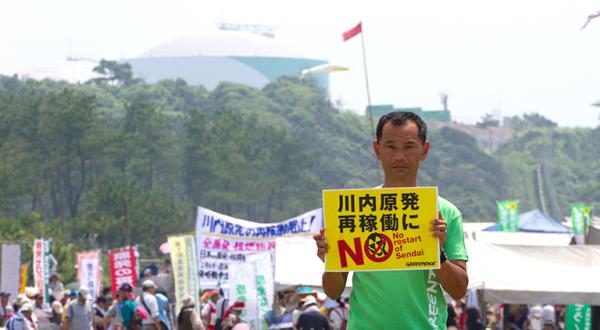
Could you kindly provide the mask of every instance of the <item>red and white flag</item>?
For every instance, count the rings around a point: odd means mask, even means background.
[[[109,251],[109,260],[111,275],[111,280],[113,295],[116,298],[117,290],[121,285],[126,283],[131,285],[134,289],[137,281],[136,261],[135,250],[133,247],[128,247],[117,250]]]
[[[343,33],[343,40],[344,42],[348,40],[361,33],[362,31],[362,22],[361,22],[356,25],[356,26],[349,30]]]

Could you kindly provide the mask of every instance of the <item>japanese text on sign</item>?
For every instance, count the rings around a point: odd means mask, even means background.
[[[352,190],[323,190],[324,218],[327,241],[330,248],[326,256],[326,271],[392,270],[411,269],[439,269],[439,247],[437,238],[433,237],[430,222],[437,218],[437,187],[419,188],[370,189]]]

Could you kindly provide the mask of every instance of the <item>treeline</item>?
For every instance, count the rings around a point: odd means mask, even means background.
[[[336,108],[326,94],[311,83],[294,78],[283,78],[259,90],[238,84],[222,83],[213,92],[177,79],[149,85],[135,79],[123,84],[102,82],[72,85],[64,82],[23,80],[12,77],[0,77],[0,241],[29,241],[35,237],[54,237],[67,260],[75,249],[112,248],[137,243],[145,254],[154,254],[167,235],[194,231],[195,207],[199,205],[238,217],[259,221],[279,221],[321,206],[321,190],[328,188],[372,187],[381,183],[370,145],[371,128],[365,117]],[[487,154],[469,135],[447,128],[429,132],[433,147],[420,175],[420,185],[438,185],[441,194],[459,206],[468,221],[491,221],[495,219],[495,200],[518,198],[524,210],[543,205],[557,214],[565,214],[571,201],[591,202],[600,207],[600,129],[564,129],[523,118],[515,138],[493,155]]]

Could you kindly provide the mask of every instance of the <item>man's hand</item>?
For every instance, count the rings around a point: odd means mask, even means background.
[[[314,241],[315,240],[317,247],[317,255],[324,263],[324,259],[329,247],[326,241],[325,233],[325,229],[321,227],[320,233],[313,236]]]
[[[322,278],[322,285],[325,292],[330,298],[335,299],[341,296],[345,288],[346,283],[348,275],[348,272],[324,272]],[[326,229],[322,228],[319,233],[313,236],[317,246],[317,256],[324,262],[325,256],[328,251],[329,247],[326,241],[325,230]]]
[[[441,212],[438,212],[438,219],[436,219],[431,222],[432,226],[430,229],[433,233],[433,236],[438,238],[440,243],[440,247],[443,247],[446,241],[447,235],[447,227],[446,223],[443,218]]]

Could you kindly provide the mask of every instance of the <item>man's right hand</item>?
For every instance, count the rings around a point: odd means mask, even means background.
[[[325,230],[324,228],[321,228],[320,233],[313,236],[314,241],[315,240],[317,247],[317,255],[324,263],[325,256],[328,251],[328,245],[326,241]]]

